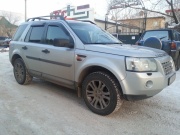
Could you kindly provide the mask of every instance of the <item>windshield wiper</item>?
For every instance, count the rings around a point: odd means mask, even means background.
[[[164,36],[158,39],[160,39],[160,40],[167,37],[168,36]]]

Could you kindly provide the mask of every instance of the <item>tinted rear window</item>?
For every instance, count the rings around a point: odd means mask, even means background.
[[[13,38],[13,41],[18,41],[22,34],[26,28],[28,24],[24,24],[24,25],[19,26]]]
[[[8,37],[0,37],[0,40],[4,40]]]
[[[32,27],[32,30],[30,35],[29,42],[41,43],[40,42],[43,35],[44,27],[45,26],[35,26],[37,27]]]
[[[169,40],[170,39],[169,36],[168,31],[148,31],[144,34],[143,39],[144,40],[145,40],[150,37],[156,37],[162,40],[162,41],[165,40]]]

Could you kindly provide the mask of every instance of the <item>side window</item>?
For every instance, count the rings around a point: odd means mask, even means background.
[[[173,33],[173,40],[177,41],[176,40],[176,35],[174,31]]]
[[[19,26],[12,40],[14,41],[18,41],[20,38],[22,34],[28,25],[29,24],[25,24],[20,26]]]
[[[176,34],[176,41],[180,41],[180,36],[179,38],[180,35],[177,31]]]
[[[53,45],[53,42],[55,38],[68,39],[70,39],[68,40],[72,39],[68,33],[65,29],[65,27],[64,29],[61,25],[61,27],[55,26],[48,26],[47,34],[46,37],[46,41],[45,39],[46,43],[46,44],[50,44]]]
[[[33,26],[31,30],[31,32],[29,36],[29,40],[27,40],[28,42],[39,43],[40,43],[43,35],[44,27],[45,26]]]
[[[179,33],[175,31],[173,33],[173,38],[175,41],[179,41],[180,40],[179,37]]]

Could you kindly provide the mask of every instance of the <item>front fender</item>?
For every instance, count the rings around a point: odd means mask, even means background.
[[[98,57],[88,58],[88,59],[83,61],[83,63],[77,63],[76,68],[77,69],[75,73],[75,81],[77,82],[79,81],[79,77],[82,75],[80,74],[84,72],[83,71],[90,67],[97,66],[104,68],[111,72],[118,80],[120,83],[126,76],[126,72],[124,58],[122,55],[122,57],[114,59],[115,58],[106,58],[100,57],[96,58]]]

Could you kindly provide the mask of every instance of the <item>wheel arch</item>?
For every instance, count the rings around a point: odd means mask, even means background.
[[[14,61],[18,58],[22,58],[21,59],[23,58],[18,54],[14,54],[11,60],[11,64],[14,65]]]
[[[120,83],[116,76],[112,73],[113,72],[108,69],[104,67],[100,66],[88,66],[90,67],[86,67],[86,68],[82,70],[81,74],[79,76],[77,84],[78,85],[76,86],[81,88],[83,80],[85,79],[85,77],[94,72],[98,72],[99,71],[107,73],[114,77],[119,85],[120,89],[121,87],[120,93],[123,94],[123,91]]]

